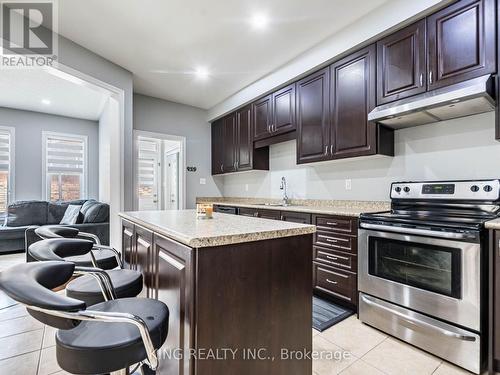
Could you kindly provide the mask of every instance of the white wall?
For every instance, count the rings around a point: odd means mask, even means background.
[[[296,166],[295,141],[270,146],[270,172],[254,172],[218,177],[224,181],[223,195],[229,197],[281,197],[280,184],[281,177],[285,176],[289,182],[289,196],[293,198],[359,200],[389,200],[389,187],[391,182],[413,180],[500,178],[500,142],[495,141],[494,126],[494,112],[417,127],[395,131],[395,157],[379,157],[368,159],[353,159]],[[352,179],[352,191],[345,190],[345,182],[347,178]]]
[[[14,127],[15,131],[15,200],[46,199],[42,195],[43,184],[42,177],[43,172],[42,159],[42,131],[48,131],[88,136],[88,198],[98,199],[99,173],[99,156],[98,123],[94,121],[85,120],[34,112],[0,107],[0,125]]]
[[[244,88],[209,110],[207,117],[210,121],[227,113],[242,105],[247,103],[279,86],[296,79],[331,61],[347,51],[352,49],[360,44],[367,42],[382,34],[387,34],[392,28],[403,23],[408,23],[435,8],[451,2],[451,0],[420,0],[416,1],[400,0],[390,0],[372,12],[349,25],[333,35],[261,79]]]
[[[184,105],[142,95],[134,94],[134,129],[186,137],[186,165],[197,167],[197,172],[186,172],[186,208],[194,208],[196,196],[221,196],[222,181],[218,181],[219,187],[211,176],[211,129],[206,119],[206,111],[195,107]],[[200,178],[206,179],[206,185],[200,185]]]

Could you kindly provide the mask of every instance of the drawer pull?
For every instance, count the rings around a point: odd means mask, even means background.
[[[335,239],[327,238],[325,236],[325,240],[328,242],[332,243],[336,243],[339,241]]]
[[[331,279],[326,279],[327,282],[331,284],[336,285],[338,284],[338,282],[330,280]]]
[[[327,256],[328,259],[334,260],[338,260],[338,258],[337,257]]]
[[[337,226],[339,224],[335,222],[328,222],[325,224],[333,226]]]

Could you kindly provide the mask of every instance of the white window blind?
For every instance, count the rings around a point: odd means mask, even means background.
[[[87,149],[87,138],[83,136],[76,136],[44,132],[44,149],[46,192],[46,198],[52,201],[81,199],[86,197],[86,171]]]
[[[9,203],[13,196],[13,148],[14,128],[0,127],[0,215],[5,212]]]
[[[11,141],[10,132],[5,130],[0,129],[0,171],[9,172],[10,168],[11,156]]]

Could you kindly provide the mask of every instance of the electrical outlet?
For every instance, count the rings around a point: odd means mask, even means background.
[[[206,179],[204,178],[200,178],[200,185],[205,185],[206,183]]]
[[[352,188],[352,180],[350,179],[346,179],[345,182],[345,189],[347,190],[351,190]]]

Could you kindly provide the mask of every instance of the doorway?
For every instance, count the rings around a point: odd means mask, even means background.
[[[185,207],[184,183],[185,179],[184,167],[185,153],[185,138],[158,133],[135,131],[134,137],[135,151],[135,209],[139,211],[154,210],[179,210]]]

